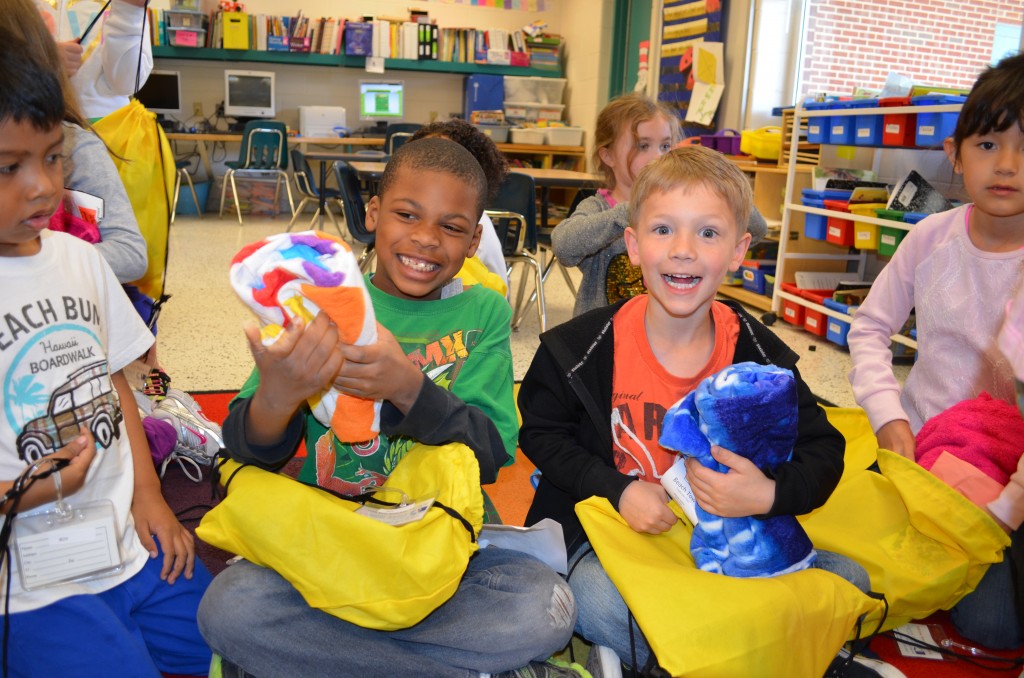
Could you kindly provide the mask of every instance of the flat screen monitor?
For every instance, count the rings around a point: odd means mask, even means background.
[[[394,122],[402,121],[404,116],[404,81],[367,81],[359,82],[359,107],[360,121]]]
[[[225,70],[225,86],[224,115],[228,117],[241,118],[273,118],[275,114],[275,72],[235,70]]]
[[[180,78],[180,72],[175,71],[153,70],[144,84],[137,94],[137,99],[149,110],[159,115],[174,117],[180,117],[182,113]]]

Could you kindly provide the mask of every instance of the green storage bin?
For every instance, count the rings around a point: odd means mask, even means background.
[[[879,236],[878,251],[880,255],[887,256],[892,256],[895,252],[900,243],[906,235],[907,231],[900,228],[885,226],[881,226]]]

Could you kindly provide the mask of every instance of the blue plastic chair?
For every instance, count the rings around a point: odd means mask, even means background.
[[[270,120],[254,120],[248,122],[245,127],[238,161],[229,161],[225,163],[229,168],[224,178],[220,204],[220,218],[223,216],[227,187],[230,183],[239,224],[243,224],[235,177],[256,180],[263,179],[267,173],[275,175],[275,189],[274,202],[275,206],[279,204],[280,187],[283,182],[287,192],[291,214],[296,213],[287,172],[288,166],[287,127],[282,122]]]
[[[320,189],[316,182],[315,176],[304,153],[296,148],[290,151],[294,177],[297,190],[303,196],[288,226],[288,232],[292,229],[295,221],[309,203],[313,202],[317,207],[308,227],[312,228],[313,224],[320,215]],[[331,202],[336,202],[344,215],[344,205],[341,199],[341,192],[337,189],[324,187],[324,195],[325,199],[324,210],[339,233],[344,239],[344,234],[330,206]]]
[[[176,162],[176,174],[170,218],[170,223],[173,224],[176,216],[176,210],[179,197],[182,179],[184,178],[187,183],[193,199],[193,203],[196,207],[198,218],[202,220],[202,214],[204,206],[200,205],[191,176],[188,171],[191,165],[190,160],[180,160]]]
[[[537,215],[535,182],[531,176],[510,171],[499,189],[498,195],[488,206],[486,212],[494,224],[496,232],[501,243],[510,278],[515,264],[521,264],[528,269],[521,275],[518,291],[513,300],[513,328],[517,329],[529,307],[525,294],[528,273],[532,270],[541,332],[546,330],[546,310],[544,297],[542,268],[534,255],[538,247],[536,219]]]
[[[352,238],[363,245],[363,250],[358,261],[361,272],[367,272],[375,257],[374,247],[375,239],[375,233],[367,230],[365,224],[366,207],[362,197],[360,181],[357,173],[346,161],[337,161],[334,166],[334,170],[340,190],[346,226]]]

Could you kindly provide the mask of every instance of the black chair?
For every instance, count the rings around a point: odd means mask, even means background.
[[[361,272],[367,272],[375,256],[374,248],[375,234],[367,230],[365,224],[366,207],[362,197],[359,178],[355,170],[346,161],[339,161],[334,164],[334,171],[340,191],[346,226],[352,238],[364,246],[358,261]]]
[[[297,188],[302,198],[286,230],[290,231],[299,215],[303,212],[308,203],[313,202],[317,206],[309,225],[310,229],[320,213],[319,201],[320,197],[319,188],[316,181],[315,176],[304,153],[298,147],[290,150],[293,169],[293,174]],[[336,202],[343,215],[344,207],[339,189],[324,188],[325,203],[324,210],[341,236],[345,237],[333,212],[329,206],[331,202]]]
[[[510,172],[501,186],[498,195],[486,211],[494,224],[503,252],[510,277],[515,264],[522,264],[533,272],[534,288],[538,305],[538,315],[541,331],[546,330],[546,310],[544,298],[541,266],[533,254],[537,251],[536,192],[534,180],[528,175]],[[518,328],[528,307],[524,305],[527,276],[526,270],[520,279],[518,292],[513,299],[513,328]]]
[[[393,154],[395,150],[408,141],[423,125],[415,123],[391,123],[386,128],[384,148],[387,155],[389,156]]]
[[[224,163],[228,168],[222,186],[219,217],[223,217],[227,187],[231,186],[236,213],[241,226],[242,224],[241,207],[237,192],[236,179],[248,178],[254,180],[262,179],[265,174],[273,174],[275,178],[274,206],[276,211],[279,200],[280,185],[283,181],[287,193],[291,214],[295,212],[289,179],[287,174],[288,164],[288,151],[287,128],[283,122],[272,120],[253,120],[246,123],[238,160]]]
[[[577,296],[577,289],[566,267],[559,262],[552,249],[551,236],[554,228],[542,223],[537,232],[537,242],[541,249],[542,261],[546,259],[542,272],[542,283],[546,283],[551,270],[555,267],[559,269],[573,296]],[[578,190],[568,210],[567,215],[571,216],[578,206],[583,200],[596,194],[596,189],[584,188]],[[537,300],[537,294],[535,291],[527,301],[519,317],[514,320],[513,329],[517,329],[523,318],[529,311],[531,307]]]

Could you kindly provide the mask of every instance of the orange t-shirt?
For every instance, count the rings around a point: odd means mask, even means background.
[[[618,471],[657,483],[663,474],[675,461],[676,453],[661,446],[658,441],[665,412],[695,388],[703,379],[716,373],[732,363],[739,332],[739,320],[732,310],[718,301],[712,303],[711,310],[715,341],[709,361],[699,373],[691,377],[678,377],[671,374],[658,362],[647,339],[644,319],[649,297],[645,294],[631,299],[617,312],[613,320],[615,336],[611,419],[614,461]]]

